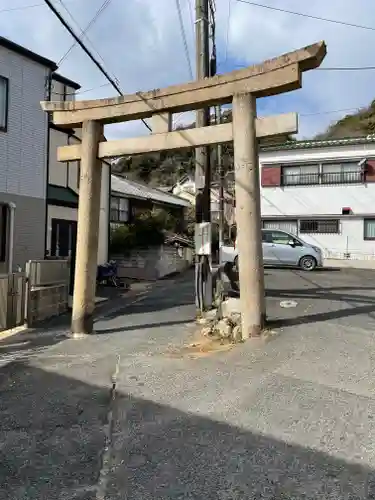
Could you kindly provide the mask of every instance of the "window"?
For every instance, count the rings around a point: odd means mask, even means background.
[[[362,182],[364,176],[362,167],[357,163],[351,163],[346,163],[338,164],[332,163],[327,163],[322,165],[321,183],[325,184],[342,184],[355,183]]]
[[[319,184],[319,165],[301,165],[299,166],[291,166],[283,167],[282,172],[282,185],[304,185]]]
[[[365,219],[364,222],[364,240],[375,240],[375,219]]]
[[[339,233],[339,219],[319,219],[315,220],[300,220],[300,233],[312,233],[331,234],[335,234]]]
[[[112,222],[129,222],[129,200],[126,198],[111,197],[111,212],[110,217]]]
[[[279,231],[263,231],[262,234],[262,241],[268,243],[279,244],[288,245],[288,244],[291,239],[291,237],[287,234],[283,232]]]
[[[283,219],[281,219],[277,220],[273,219],[271,220],[264,220],[262,221],[263,229],[285,231],[292,234],[297,234],[298,230],[298,224],[297,220]]]
[[[6,132],[8,123],[8,109],[9,99],[8,79],[4,78],[5,77],[0,77],[0,131]]]
[[[282,166],[282,185],[286,186],[330,184],[347,184],[365,182],[365,176],[364,171],[358,160],[353,162],[325,163],[290,166]]]

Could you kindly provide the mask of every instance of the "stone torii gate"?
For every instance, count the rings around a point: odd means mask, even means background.
[[[101,174],[100,159],[151,152],[196,147],[234,141],[236,215],[239,255],[239,274],[241,293],[242,331],[243,338],[260,334],[265,318],[264,282],[262,262],[259,175],[257,139],[261,137],[274,136],[297,132],[297,117],[295,113],[265,118],[256,118],[256,98],[274,95],[301,88],[302,72],[316,68],[320,65],[326,54],[326,45],[321,42],[247,68],[195,82],[113,98],[83,101],[53,102],[41,102],[42,108],[52,114],[53,123],[61,127],[77,128],[82,127],[82,143],[58,148],[58,160],[62,162],[81,160],[75,281],[71,330],[75,337],[93,333],[93,318],[96,281]],[[171,113],[189,111],[230,102],[233,106],[233,122],[188,130],[170,131]],[[103,126],[107,124],[149,118],[153,119],[153,135],[105,142],[102,140]]]

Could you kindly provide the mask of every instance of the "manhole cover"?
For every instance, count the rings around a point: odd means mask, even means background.
[[[297,306],[299,304],[295,301],[291,300],[287,301],[282,301],[280,302],[280,306],[284,308],[292,308]]]

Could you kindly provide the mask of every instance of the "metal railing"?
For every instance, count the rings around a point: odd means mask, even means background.
[[[282,184],[285,186],[299,186],[327,184],[332,185],[344,184],[361,183],[365,182],[364,172],[359,170],[352,170],[354,171],[309,173],[287,174],[282,174]]]

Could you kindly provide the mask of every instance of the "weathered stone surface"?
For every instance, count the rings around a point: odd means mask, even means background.
[[[231,314],[229,318],[232,323],[232,324],[236,326],[241,324],[241,314],[237,312],[235,312]]]
[[[221,338],[230,338],[232,333],[232,326],[226,317],[217,323],[215,327],[215,330]]]
[[[232,335],[233,341],[237,343],[242,341],[242,330],[240,325],[236,325],[233,329],[232,331]]]
[[[236,297],[231,297],[222,302],[222,312],[224,317],[230,317],[232,313],[233,314],[235,313],[239,314],[241,313],[240,304],[240,299]]]
[[[207,320],[212,321],[210,320],[215,320],[217,315],[217,309],[214,309],[207,311],[204,313],[204,316]]]
[[[202,328],[201,333],[202,335],[207,337],[208,336],[212,335],[212,330],[213,330],[212,326],[204,326],[206,327]]]

